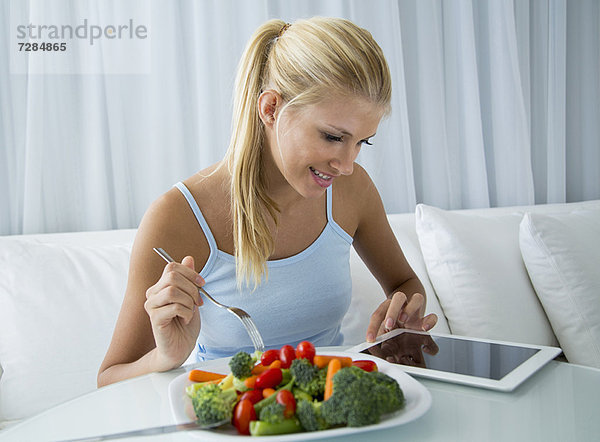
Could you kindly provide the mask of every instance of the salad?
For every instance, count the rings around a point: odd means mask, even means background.
[[[198,422],[204,425],[230,422],[241,435],[261,436],[325,430],[345,426],[356,427],[378,423],[383,415],[402,409],[405,404],[403,392],[395,379],[379,371],[375,362],[370,360],[353,360],[349,357],[322,355],[317,355],[313,344],[304,340],[295,348],[287,344],[278,350],[273,349],[260,353],[237,352],[229,362],[230,373],[226,375],[199,370],[191,370],[188,377],[193,383],[185,390],[191,400]]]

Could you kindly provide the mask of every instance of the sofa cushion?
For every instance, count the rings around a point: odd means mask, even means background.
[[[421,204],[416,209],[416,229],[429,276],[446,315],[452,333],[462,335],[518,342],[551,345],[557,345],[556,339],[543,309],[533,289],[521,257],[518,240],[519,226],[522,216],[521,212],[496,214],[492,212],[487,216],[444,210]]]
[[[20,419],[96,388],[96,375],[109,343],[125,289],[130,249],[129,240],[115,245],[78,246],[71,244],[45,244],[36,239],[24,237],[0,237],[0,266],[3,276],[0,280],[0,359],[4,371],[0,383],[0,421]],[[74,234],[76,238],[83,239],[86,233]],[[132,238],[130,233],[123,238]]]
[[[594,210],[581,209],[571,213],[550,215],[534,214],[526,214],[520,225],[520,247],[525,264],[534,287],[552,325],[565,356],[571,362],[600,368],[600,268],[600,207]]]

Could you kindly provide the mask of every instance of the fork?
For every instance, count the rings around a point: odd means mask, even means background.
[[[265,349],[263,340],[256,326],[248,313],[241,309],[236,307],[233,307],[222,304],[217,301],[202,287],[198,287],[198,291],[205,295],[212,303],[221,308],[225,309],[237,317],[242,323],[252,341],[254,347],[256,351],[264,352]],[[176,262],[161,248],[153,248],[153,250],[163,258],[166,262]]]
[[[197,421],[187,423],[161,426],[121,432],[90,437],[86,437],[77,439],[71,439],[62,442],[90,442],[128,438],[143,436],[148,436],[160,434],[164,434],[183,431],[204,430],[217,428],[231,422],[231,420],[225,420],[207,424],[201,424]]]

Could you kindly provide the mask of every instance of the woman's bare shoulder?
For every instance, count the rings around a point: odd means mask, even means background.
[[[365,201],[367,201],[377,192],[374,184],[371,178],[365,169],[355,162],[353,174],[340,177],[336,179],[334,190],[334,197],[344,200],[344,205],[349,205],[355,208],[359,208],[363,206]]]
[[[183,242],[184,233],[193,230],[194,222],[194,215],[183,195],[177,188],[171,188],[151,203],[143,217],[137,232],[136,241],[144,244],[145,248],[160,247],[174,249],[179,243]]]
[[[371,198],[379,198],[375,185],[366,171],[363,167],[355,163],[352,175],[337,177],[333,190],[333,214],[336,221],[346,232],[353,236],[357,228],[363,213],[369,205]]]
[[[185,222],[186,215],[189,210],[188,206],[182,193],[177,188],[173,187],[161,195],[151,203],[143,217],[140,225],[140,229],[162,230],[177,230],[178,226],[181,222]]]
[[[361,194],[369,191],[370,188],[374,187],[373,181],[364,167],[357,163],[354,163],[354,170],[352,174],[346,177],[345,184],[350,187],[354,191],[358,191],[362,190]]]
[[[175,259],[179,261],[185,256],[190,255],[194,257],[198,271],[207,260],[210,252],[208,241],[190,204],[178,188],[173,187],[160,196],[150,205],[142,219],[138,231],[136,242],[146,255],[154,247],[162,247]],[[212,213],[218,199],[214,196],[219,186],[216,174],[210,175],[210,167],[182,181],[190,192],[196,204],[200,207],[203,214]]]
[[[184,185],[188,188],[203,212],[211,212],[216,208],[220,208],[225,198],[229,198],[230,186],[230,176],[226,166],[223,162],[219,162],[195,174],[183,181]]]

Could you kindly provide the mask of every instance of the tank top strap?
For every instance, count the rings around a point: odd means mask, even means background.
[[[218,250],[216,241],[196,201],[189,190],[183,182],[178,182],[173,186],[178,188],[186,199],[196,218],[209,244],[210,250],[210,255],[213,256]]]
[[[327,219],[328,223],[336,232],[338,234],[351,245],[353,241],[353,237],[348,234],[343,228],[336,223],[333,217],[333,211],[332,207],[333,203],[333,194],[332,185],[328,186],[326,191],[327,209]]]
[[[328,222],[331,223],[335,221],[333,221],[332,204],[332,187],[331,185],[327,187],[326,192],[326,202],[327,210],[326,208]]]

